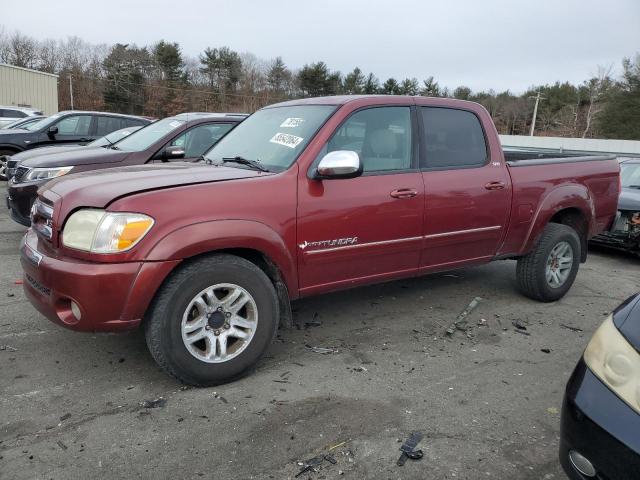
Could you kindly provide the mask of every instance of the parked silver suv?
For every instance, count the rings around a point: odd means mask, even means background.
[[[31,116],[42,116],[43,112],[33,108],[12,106],[0,106],[0,129],[13,122],[20,119]]]

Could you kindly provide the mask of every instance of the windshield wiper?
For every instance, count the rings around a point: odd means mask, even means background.
[[[629,185],[628,188],[639,189],[640,189],[640,185]]]
[[[249,166],[255,169],[265,172],[270,172],[270,170],[263,166],[260,162],[253,160],[247,159],[243,157],[239,156],[233,157],[224,157],[221,159],[223,164],[226,163],[231,162]]]

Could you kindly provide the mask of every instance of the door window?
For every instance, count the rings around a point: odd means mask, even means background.
[[[199,125],[189,130],[172,141],[170,146],[181,146],[185,148],[185,158],[194,158],[204,154],[208,150],[232,128],[234,124],[226,123],[211,124]]]
[[[97,123],[96,136],[101,137],[120,129],[124,127],[120,118],[104,116],[97,116]]]
[[[27,114],[23,112],[18,110],[4,109],[0,109],[0,117],[13,118],[23,118],[27,116]]]
[[[321,155],[338,150],[348,150],[358,152],[365,173],[401,170],[411,169],[412,148],[411,133],[411,114],[410,107],[376,107],[358,111],[351,115],[334,134],[328,143],[325,150]]]
[[[485,165],[488,157],[483,129],[477,116],[469,111],[436,107],[420,107],[421,112],[425,146],[423,153],[422,167],[431,168],[459,168],[479,166]]]
[[[87,115],[73,115],[60,120],[56,125],[58,128],[58,135],[75,135],[77,136],[88,135],[91,122],[91,116]]]

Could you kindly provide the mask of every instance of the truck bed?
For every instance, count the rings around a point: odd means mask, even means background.
[[[608,227],[617,210],[619,166],[615,156],[610,155],[600,156],[561,155],[555,154],[551,155],[534,152],[505,152],[506,163],[512,183],[512,211],[505,242],[500,250],[500,254],[505,255],[515,252],[526,253],[531,244],[530,232],[539,230],[531,223],[535,217],[537,222],[544,218],[546,223],[564,204],[568,204],[578,197],[583,203],[586,217],[593,217],[588,227],[587,238],[596,235]]]

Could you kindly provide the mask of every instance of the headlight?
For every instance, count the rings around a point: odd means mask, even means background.
[[[144,214],[134,213],[109,212],[97,209],[83,209],[72,214],[67,221],[63,231],[62,242],[65,247],[96,253],[115,253],[127,251],[137,244],[150,230],[154,222],[152,218]]]
[[[40,168],[32,168],[23,176],[22,181],[46,180],[64,175],[70,172],[74,168],[70,166],[68,167]]]
[[[587,365],[598,378],[602,381],[627,404],[640,414],[640,355],[622,335],[614,324],[612,316],[610,315],[598,329],[589,343],[584,354],[584,358]]]

